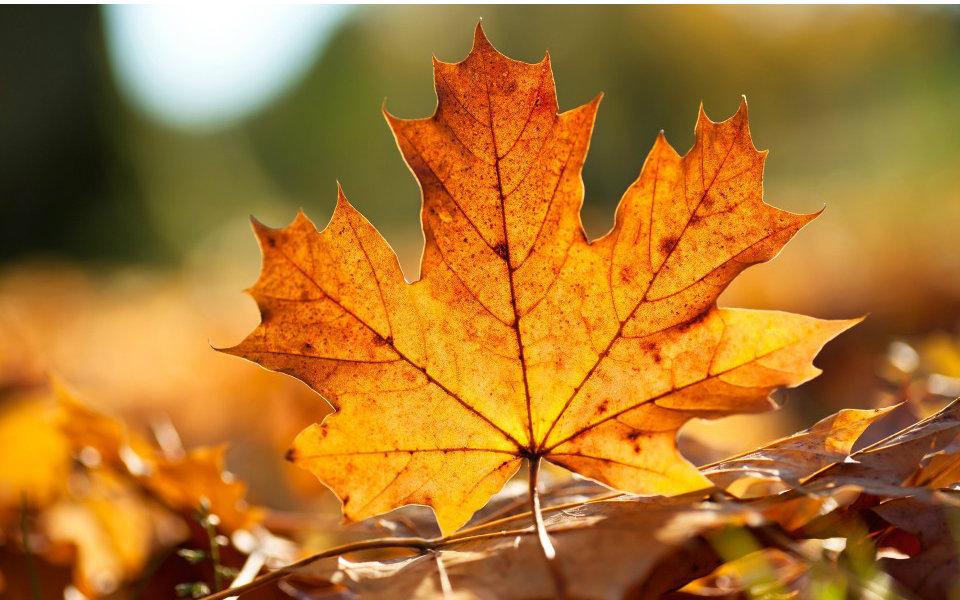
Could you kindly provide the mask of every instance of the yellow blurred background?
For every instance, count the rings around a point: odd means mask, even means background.
[[[292,436],[328,410],[303,384],[211,349],[235,343],[258,322],[255,304],[241,293],[258,275],[259,253],[247,219],[251,215],[274,227],[289,223],[300,206],[320,226],[332,213],[338,180],[352,203],[391,241],[409,278],[415,278],[422,239],[418,222],[419,194],[381,115],[381,104],[400,117],[427,116],[434,106],[430,55],[453,62],[467,55],[478,18],[495,47],[514,58],[535,62],[550,51],[562,110],[573,108],[605,92],[585,169],[584,223],[593,237],[609,228],[619,196],[636,176],[659,129],[681,153],[690,147],[699,103],[715,121],[729,117],[746,94],[756,146],[770,151],[765,178],[766,202],[801,213],[827,209],[771,263],[749,270],[724,294],[721,304],[790,310],[829,318],[869,314],[868,320],[827,347],[816,363],[826,372],[812,383],[780,394],[788,406],[777,415],[700,428],[720,449],[738,451],[809,425],[817,418],[842,407],[865,407],[902,398],[911,372],[925,369],[940,377],[922,393],[952,395],[960,369],[955,333],[960,319],[960,10],[950,7],[588,7],[584,6],[490,7],[73,7],[0,7],[0,389],[5,399],[44,384],[51,371],[89,400],[141,428],[171,423],[188,446],[229,442],[228,467],[250,483],[252,501],[281,509],[338,506],[322,487],[280,459]]]

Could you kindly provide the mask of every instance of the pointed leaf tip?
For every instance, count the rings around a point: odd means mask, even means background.
[[[485,33],[483,29],[483,20],[481,16],[478,20],[474,30],[474,41],[482,40],[486,40]]]
[[[348,208],[352,208],[352,206],[347,199],[343,190],[339,182],[337,182],[337,199],[335,207],[335,210],[342,210]]]
[[[265,224],[253,215],[250,216],[251,225],[256,237],[262,242],[274,229]]]
[[[476,26],[474,33],[474,39],[471,54],[485,48],[494,52],[497,52],[487,37],[483,28],[482,18]]]

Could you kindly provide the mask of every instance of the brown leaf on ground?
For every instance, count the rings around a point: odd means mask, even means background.
[[[653,499],[630,498],[624,501],[597,502],[561,512],[547,519],[547,526],[558,550],[557,560],[567,582],[566,597],[595,599],[656,598],[656,594],[708,573],[717,563],[716,555],[707,544],[689,544],[701,533],[728,525],[741,525],[758,520],[757,514],[743,507]],[[304,569],[301,574],[328,581],[346,588],[364,600],[395,598],[425,599],[439,598],[476,599],[485,598],[514,599],[549,598],[555,594],[554,582],[543,567],[541,551],[533,535],[511,535],[461,543],[433,553],[386,563],[374,562],[329,561]],[[655,576],[661,586],[644,587]],[[684,560],[667,560],[677,554]]]
[[[83,269],[68,264],[31,263],[6,266],[0,273],[0,390],[46,389],[50,373],[70,382],[70,386],[134,427],[144,429],[167,417],[190,446],[242,440],[248,454],[264,453],[264,463],[282,453],[305,422],[321,419],[330,408],[315,401],[315,394],[298,381],[287,381],[254,365],[211,351],[210,341],[234,339],[257,321],[256,310],[236,297],[231,277],[206,264],[172,272],[147,268]],[[297,469],[282,468],[280,473],[305,497],[315,498],[319,491],[313,478]],[[250,478],[260,473],[253,464],[243,464],[239,475]],[[276,485],[275,478],[261,484]]]
[[[960,400],[956,400],[939,412],[908,427],[893,435],[852,454],[846,461],[825,468],[802,482],[804,488],[808,490],[831,490],[844,486],[854,486],[879,496],[890,495],[894,497],[912,493],[918,489],[942,483],[941,479],[934,476],[926,482],[917,472],[923,472],[924,459],[951,445],[960,433]],[[938,459],[936,464],[941,465],[940,461],[949,461],[949,459]]]
[[[119,592],[143,574],[157,554],[189,539],[194,515],[204,502],[219,519],[219,530],[228,533],[258,524],[263,511],[245,504],[246,484],[232,479],[222,466],[225,447],[191,449],[178,456],[168,456],[145,437],[129,429],[122,421],[93,409],[75,398],[65,387],[54,382],[52,389],[25,395],[0,414],[0,447],[8,458],[0,468],[0,537],[20,538],[21,518],[36,522],[31,551],[56,564],[72,566],[74,585],[90,599]],[[21,513],[21,501],[25,496],[29,513]],[[203,531],[200,545],[210,544]]]
[[[245,483],[234,479],[224,468],[224,454],[227,446],[191,449],[183,457],[159,460],[154,465],[149,475],[144,480],[145,486],[169,505],[188,513],[196,509],[203,503],[208,504],[210,512],[217,515],[222,529],[228,532],[249,527],[257,523],[262,517],[262,509],[248,507],[245,499],[247,487]]]
[[[902,443],[914,457],[950,455],[956,446],[945,444],[953,432],[954,405],[859,452],[849,453],[860,432],[885,411],[843,411],[771,445],[771,449],[808,448],[819,458],[839,461],[794,488],[760,497],[739,498],[714,490],[709,501],[700,491],[671,497],[623,496],[549,508],[547,527],[557,548],[556,566],[569,598],[693,598],[802,597],[811,589],[875,589],[889,584],[875,563],[897,578],[906,596],[938,599],[957,569],[951,527],[958,504],[955,491],[890,485],[903,478],[903,463],[890,460],[888,477],[881,477],[884,453],[896,453]],[[428,598],[554,598],[556,581],[542,565],[542,555],[526,513],[509,512],[509,519],[474,526],[451,539],[402,545],[393,537],[385,548],[420,548],[420,554],[383,562],[319,558],[282,572],[293,576],[289,584],[305,598],[328,598],[330,593],[348,593],[364,600],[393,597]],[[831,485],[830,472],[838,468],[846,479],[844,485]],[[818,440],[823,431],[837,430],[835,443]],[[377,540],[370,540],[356,551],[377,548]],[[915,461],[912,471],[921,473],[924,467]],[[849,457],[870,456],[862,463]]]
[[[97,469],[75,478],[74,485],[77,489],[51,506],[42,515],[41,523],[44,532],[52,543],[73,545],[76,550],[74,565],[74,584],[88,597],[100,597],[115,592],[122,584],[135,580],[144,570],[155,552],[175,545],[188,538],[188,528],[184,522],[160,503],[146,496],[135,482],[108,470]]]
[[[78,400],[62,386],[54,385],[62,412],[61,423],[62,431],[76,453],[82,457],[85,451],[95,450],[95,466],[105,462],[136,480],[165,505],[189,515],[206,502],[210,511],[219,517],[225,530],[230,531],[252,525],[262,518],[262,510],[247,506],[245,499],[247,484],[235,480],[224,468],[225,446],[193,448],[177,456],[167,456],[143,436],[129,430],[122,421],[91,408]]]
[[[952,496],[941,496],[936,504],[913,498],[892,499],[871,510],[891,525],[916,536],[920,545],[920,551],[907,558],[884,558],[880,560],[883,569],[919,598],[926,600],[945,600],[956,597],[957,585],[960,581],[960,560],[957,553],[957,525],[960,520],[960,500]]]
[[[859,436],[872,424],[895,407],[870,410],[845,409],[823,419],[810,428],[771,443],[751,452],[726,459],[700,470],[716,485],[738,496],[770,492],[766,489],[757,490],[757,482],[765,482],[789,486],[793,486],[802,479],[829,465],[846,460]]]

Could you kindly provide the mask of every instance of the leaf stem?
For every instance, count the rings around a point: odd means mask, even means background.
[[[529,497],[535,530],[545,558],[549,561],[556,559],[556,551],[547,533],[544,525],[540,502],[538,485],[540,457],[533,457],[529,459]]]
[[[538,455],[528,458],[529,470],[529,496],[535,531],[548,569],[554,584],[557,598],[566,598],[566,582],[557,559],[557,554],[546,530],[541,509],[538,485],[539,473],[541,459]]]
[[[319,560],[361,550],[387,548],[413,548],[425,551],[432,548],[433,541],[422,538],[380,538],[380,539],[360,541],[335,547],[321,553],[315,554],[270,572],[255,579],[249,583],[222,591],[207,596],[202,600],[223,600],[230,597],[238,596],[276,580],[281,579]]]

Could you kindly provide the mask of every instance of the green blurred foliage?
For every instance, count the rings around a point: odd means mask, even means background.
[[[932,187],[958,164],[960,119],[954,109],[960,94],[960,14],[953,8],[862,7],[499,7],[363,7],[352,11],[305,79],[285,97],[239,126],[212,134],[171,131],[145,120],[132,107],[121,106],[108,76],[98,15],[88,9],[5,9],[3,85],[3,200],[18,211],[4,220],[4,258],[44,249],[123,260],[181,255],[226,220],[253,212],[284,222],[301,205],[321,224],[331,211],[337,179],[370,219],[406,244],[417,226],[418,190],[402,162],[380,113],[381,103],[398,116],[425,116],[434,106],[429,56],[456,62],[469,50],[472,28],[481,16],[490,39],[508,55],[532,62],[551,52],[562,107],[567,110],[605,93],[585,173],[587,193],[585,222],[593,235],[608,228],[617,199],[637,173],[658,129],[682,152],[689,146],[699,101],[714,120],[730,116],[743,93],[749,99],[757,147],[775,149],[767,170],[768,196],[785,208],[810,211],[826,203],[840,212],[869,218],[877,199],[863,190],[883,190],[887,201],[938,220],[949,190]],[[72,227],[45,228],[40,225],[67,211]],[[144,232],[159,230],[169,247]],[[149,207],[149,215],[138,214],[142,201]]]
[[[120,145],[120,100],[113,88],[101,35],[99,11],[93,6],[0,6],[0,241],[0,261],[46,251],[81,258],[114,257],[124,260],[148,258],[161,253],[161,239],[153,233],[150,215],[139,198],[137,178]]]

